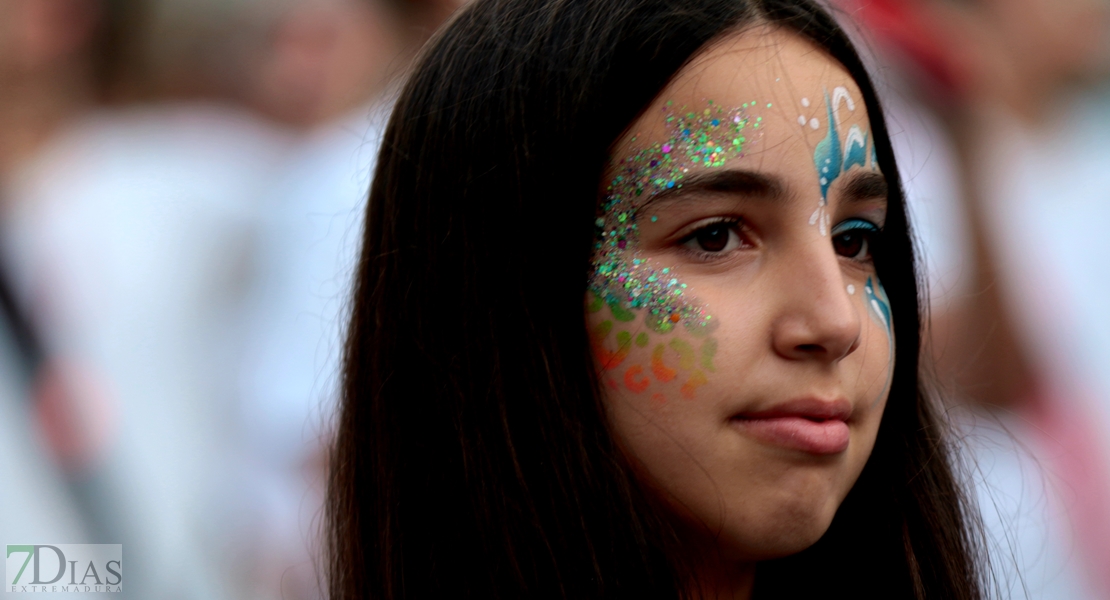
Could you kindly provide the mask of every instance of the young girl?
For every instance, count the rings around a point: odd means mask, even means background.
[[[393,112],[374,177],[347,352],[343,399],[329,495],[330,591],[333,598],[747,598],[753,597],[981,598],[978,548],[940,426],[918,380],[919,315],[913,258],[898,174],[876,95],[855,51],[832,19],[809,0],[479,0],[459,15],[427,49]]]

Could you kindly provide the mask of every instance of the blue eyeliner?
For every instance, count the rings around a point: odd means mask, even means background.
[[[832,229],[831,233],[834,237],[848,231],[861,230],[877,233],[881,233],[881,229],[872,222],[858,218],[851,218],[839,223]]]

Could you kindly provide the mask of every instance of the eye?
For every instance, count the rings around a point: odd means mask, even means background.
[[[834,227],[831,234],[834,251],[839,255],[856,261],[867,261],[871,259],[871,254],[874,242],[881,231],[879,227],[869,221],[861,219],[850,219],[840,223]]]
[[[741,246],[742,241],[738,230],[739,224],[736,220],[720,219],[703,225],[692,232],[682,239],[681,243],[683,247],[698,254],[711,255],[724,254]]]

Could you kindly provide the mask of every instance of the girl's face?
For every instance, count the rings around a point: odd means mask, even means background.
[[[730,36],[711,46],[680,73],[616,146],[606,176],[586,311],[611,426],[644,481],[671,506],[694,541],[703,540],[728,560],[759,560],[795,553],[814,543],[824,532],[869,457],[887,398],[894,360],[890,308],[870,255],[886,216],[886,185],[875,161],[867,111],[851,75],[819,49],[791,33],[766,28]]]

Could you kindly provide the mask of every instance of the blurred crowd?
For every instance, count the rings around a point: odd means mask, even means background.
[[[328,433],[335,406],[343,322],[377,144],[399,84],[418,49],[465,0],[2,0],[0,9],[0,543],[122,543],[127,560],[127,598],[320,598],[318,552]],[[936,385],[966,450],[964,464],[981,506],[1000,598],[1110,598],[1110,344],[1110,234],[1110,0],[835,0],[832,5],[868,56],[878,79],[920,244],[931,314],[927,350]]]
[[[328,425],[334,406],[345,292],[356,260],[360,222],[380,132],[397,82],[424,41],[457,7],[456,0],[5,0],[0,3],[0,419],[0,535],[5,543],[122,543],[128,564],[125,596],[144,599],[319,598],[316,558]]]

